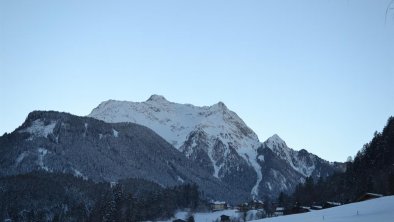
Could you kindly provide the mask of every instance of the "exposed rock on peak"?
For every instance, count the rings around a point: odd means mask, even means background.
[[[267,146],[269,148],[273,150],[276,149],[280,148],[284,148],[287,147],[286,143],[276,134],[274,134],[274,135],[270,137],[264,142]]]
[[[147,103],[148,101],[163,102],[168,102],[165,97],[161,95],[160,95],[155,94],[151,95],[149,99],[148,98]]]

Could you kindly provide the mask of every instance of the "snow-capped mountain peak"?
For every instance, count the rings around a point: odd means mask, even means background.
[[[272,150],[279,149],[277,148],[282,148],[282,149],[286,147],[287,147],[287,146],[284,140],[283,140],[276,134],[272,135],[274,136],[269,137],[266,141],[267,142],[265,142],[269,149],[270,148]]]
[[[152,102],[168,102],[165,97],[161,95],[154,94],[152,95],[151,95],[147,101],[147,102],[151,101]]]
[[[271,149],[278,157],[285,161],[295,170],[301,174],[306,177],[310,176],[314,173],[316,166],[319,162],[325,162],[316,156],[304,150],[297,151],[293,149],[288,147],[284,141],[276,134],[275,134],[269,138],[263,143],[263,147]]]
[[[244,144],[243,138],[246,137],[250,140],[253,140],[254,149],[257,149],[258,145],[254,144],[258,139],[257,135],[239,118],[237,114],[229,110],[223,102],[220,102],[211,106],[204,106],[200,107],[187,104],[180,104],[167,101],[163,96],[157,95],[153,95],[145,102],[134,102],[110,100],[103,102],[88,115],[107,122],[131,122],[147,126],[152,129],[174,146],[179,149],[187,139],[190,133],[196,130],[203,130],[211,136],[222,138],[226,144],[230,142],[237,148],[242,148],[251,144]]]
[[[222,102],[221,101],[219,102],[218,103],[213,105],[212,107],[215,108],[219,109],[217,110],[228,111],[228,109],[226,105]]]

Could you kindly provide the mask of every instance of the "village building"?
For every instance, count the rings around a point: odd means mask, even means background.
[[[276,207],[276,209],[274,213],[274,216],[283,216],[284,214],[284,207]]]
[[[254,200],[250,202],[249,201],[248,206],[250,210],[263,209],[264,207],[264,202],[260,200]]]
[[[323,208],[329,208],[338,206],[343,205],[341,203],[337,202],[332,202],[328,201],[324,203]]]
[[[319,205],[313,205],[313,207],[312,205],[310,209],[313,210],[319,210],[323,209],[323,207]]]
[[[357,199],[358,202],[367,200],[372,199],[383,197],[383,195],[382,194],[370,193],[366,193],[362,195]]]
[[[225,215],[221,215],[220,218],[221,218],[220,221],[223,222],[230,222],[231,221],[229,216]]]
[[[223,201],[213,201],[215,202],[211,202],[210,207],[211,205],[211,210],[214,211],[219,211],[227,209],[228,207],[227,203]]]
[[[296,205],[291,209],[290,213],[292,214],[296,214],[301,213],[310,212],[310,207]]]

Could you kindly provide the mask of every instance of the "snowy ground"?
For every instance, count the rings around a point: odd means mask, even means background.
[[[253,222],[298,222],[296,221],[305,222],[317,222],[321,221],[328,222],[390,222],[394,221],[394,195],[380,198],[367,201],[350,204],[327,209],[300,214],[255,220]],[[217,220],[222,214],[235,218],[239,217],[237,210],[225,210],[223,211],[205,213],[195,213],[194,216],[196,222],[212,222]],[[181,219],[186,219],[187,215],[187,212],[178,212],[172,220],[167,220],[169,222],[176,218]]]
[[[380,198],[367,201],[350,204],[345,205],[313,212],[286,216],[258,220],[255,222],[293,222],[297,221],[308,222],[316,222],[320,221],[329,222],[389,222],[394,221],[394,196],[388,196]]]
[[[221,211],[202,213],[197,213],[193,214],[195,221],[196,222],[211,222],[216,221],[219,217],[219,221],[221,215],[226,215],[234,218],[238,218],[238,211],[234,210],[223,210],[225,211]],[[187,212],[178,212],[172,220],[167,220],[170,221],[171,221],[175,219],[182,219],[186,220],[187,214]]]

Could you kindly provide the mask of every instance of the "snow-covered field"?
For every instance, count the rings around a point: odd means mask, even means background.
[[[307,222],[315,222],[319,221],[330,222],[389,222],[394,221],[394,196],[389,196],[380,198],[367,201],[344,205],[342,206],[306,213],[265,219],[255,221],[264,222],[294,222],[298,221]]]
[[[394,195],[356,203],[349,204],[327,209],[306,213],[262,219],[260,220],[254,220],[254,222],[317,222],[321,221],[328,222],[390,222],[394,221]],[[194,218],[196,222],[212,222],[217,220],[222,214],[235,218],[239,217],[237,210],[224,210],[226,211],[221,211],[206,213],[195,213]],[[173,219],[187,219],[187,212],[178,212]]]

